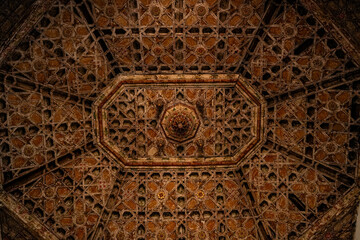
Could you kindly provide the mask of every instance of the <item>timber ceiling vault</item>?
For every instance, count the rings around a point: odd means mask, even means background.
[[[9,0],[0,2],[0,90],[0,154],[1,158],[0,219],[0,238],[7,239],[235,239],[352,239],[355,226],[355,209],[359,202],[360,61],[359,4],[355,1],[267,0],[155,0],[37,0],[15,1]]]

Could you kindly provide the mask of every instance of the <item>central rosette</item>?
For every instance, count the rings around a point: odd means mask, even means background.
[[[171,139],[178,142],[182,142],[194,137],[199,126],[199,120],[197,116],[196,111],[192,108],[183,104],[177,104],[173,106],[166,109],[161,122],[161,125],[167,138]]]
[[[175,113],[173,117],[172,115],[171,118],[169,121],[170,125],[169,126],[169,131],[175,136],[179,137],[185,134],[186,135],[188,134],[191,124],[189,124],[191,120],[190,119],[188,116],[182,113]]]

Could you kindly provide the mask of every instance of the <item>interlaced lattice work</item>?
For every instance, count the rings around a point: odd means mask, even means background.
[[[23,203],[25,207],[50,229],[60,238],[70,238],[82,239],[86,237],[96,224],[102,214],[102,210],[105,206],[107,202],[107,197],[110,193],[115,180],[117,171],[115,166],[105,157],[97,151],[89,152],[77,158],[72,162],[45,174],[33,182],[25,186],[19,187],[11,193],[19,201]]]
[[[235,171],[214,171],[163,171],[131,172],[124,173],[123,180],[115,185],[115,189],[110,196],[111,204],[107,209],[109,215],[99,224],[99,230],[96,236],[105,236],[105,238],[128,239],[215,239],[242,239],[246,237],[252,239],[258,239],[255,227],[255,221],[251,213],[251,208],[245,194],[241,190]]]
[[[113,52],[113,61],[117,63],[119,71],[132,73],[139,71],[147,73],[172,72],[176,71],[183,72],[197,72],[201,71],[220,72],[235,72],[238,63],[245,51],[246,47],[253,36],[256,28],[260,21],[263,10],[260,2],[244,3],[236,1],[205,1],[201,2],[193,1],[116,1],[110,2],[99,0],[90,5],[86,4],[89,14],[87,18],[91,21],[92,25],[101,27],[101,31],[98,32],[99,36],[103,36],[109,48],[109,52]]]
[[[72,1],[57,1],[51,9],[40,21],[25,39],[20,43],[18,48],[11,55],[11,56],[1,68],[0,71],[10,74],[18,75],[27,79],[32,79],[36,82],[41,85],[49,86],[67,94],[75,94],[82,97],[91,99],[104,85],[107,80],[109,65],[98,44],[94,39],[85,22],[75,14],[73,10],[76,4]]]
[[[265,147],[248,163],[243,165],[239,170],[241,178],[248,184],[248,190],[252,197],[252,204],[257,206],[256,211],[262,224],[267,236],[274,239],[296,239],[303,234],[308,227],[310,222],[333,206],[345,191],[349,189],[349,185],[345,185],[334,177],[322,172],[311,166],[306,165],[300,161],[277,151]]]
[[[357,110],[350,107],[359,99],[359,95],[354,91],[335,89],[320,92],[296,99],[290,105],[286,102],[277,105],[269,110],[268,140],[278,143],[303,157],[312,159],[316,164],[321,163],[330,166],[343,174],[343,177],[352,178],[356,175],[357,155],[356,151],[358,148],[358,134],[355,128],[359,123]]]
[[[172,1],[120,0],[57,0],[8,56],[0,56],[0,158],[2,193],[20,203],[43,226],[60,239],[268,239],[298,239],[343,200],[344,196],[355,192],[359,183],[360,69],[349,44],[330,22],[325,22],[307,0],[272,0],[268,1],[208,0],[203,1],[181,0]],[[149,79],[139,87],[130,83],[124,86],[104,110],[107,140],[114,145],[128,162],[172,162],[178,166],[183,162],[202,162],[202,168],[143,169],[123,167],[98,141],[97,102],[120,78],[140,75]],[[249,139],[255,138],[254,123],[254,103],[234,86],[196,84],[205,74],[213,78],[222,75],[238,76],[232,80],[243,82],[246,90],[248,84],[264,98],[264,138],[259,147],[234,166],[224,169],[212,157],[222,161],[238,154]],[[168,139],[160,125],[166,110],[179,103],[191,107],[200,122],[196,134],[181,142]],[[159,83],[162,75],[179,75],[184,81],[155,87],[150,85]],[[327,235],[329,227],[313,236],[317,239],[337,238],[342,234]],[[23,238],[31,239],[30,235],[24,232]],[[186,79],[191,73],[193,80]]]
[[[261,136],[261,103],[252,93],[246,92],[236,83],[199,84],[199,86],[178,82],[173,84],[159,85],[125,85],[119,88],[117,84],[110,88],[96,103],[100,142],[107,150],[125,164],[158,165],[164,165],[167,161],[169,165],[195,165],[218,164],[235,164],[258,142]],[[191,121],[180,123],[183,125],[190,124],[190,136],[186,137],[181,131],[177,137],[171,127],[178,129],[178,125],[172,126],[173,117],[186,110]],[[179,141],[175,139],[183,137],[187,138]]]
[[[1,124],[2,128],[1,132],[2,136],[1,140],[2,144],[2,169],[5,182],[22,175],[35,167],[40,167],[50,163],[61,156],[93,141],[91,113],[91,108],[82,103],[77,102],[63,96],[55,94],[53,91],[30,91],[27,85],[20,79],[15,79],[11,77],[7,77],[4,81],[1,87],[3,92],[1,96]]]
[[[321,0],[317,2],[322,10],[333,17],[333,19],[338,25],[338,26],[342,28],[342,32],[346,33],[349,39],[353,41],[357,46],[360,46],[360,33],[359,29],[360,27],[359,23],[360,17],[357,13],[360,9],[360,5],[358,2],[349,0]]]
[[[311,12],[306,9],[299,1],[289,1],[289,3],[285,2],[280,10],[282,14],[264,30],[262,38],[257,44],[258,49],[252,56],[247,63],[243,65],[245,75],[262,94],[265,98],[269,98],[286,93],[298,90],[304,87],[336,76],[340,73],[345,73],[356,69],[356,65],[350,56],[346,54],[346,51],[314,16]]]

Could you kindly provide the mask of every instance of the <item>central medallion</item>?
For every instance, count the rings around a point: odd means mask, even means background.
[[[197,130],[199,126],[199,120],[196,113],[195,109],[189,106],[180,103],[170,107],[166,109],[161,121],[161,126],[164,131],[166,137],[177,142],[183,142],[192,138],[196,135]]]
[[[242,81],[240,75],[219,75],[145,75],[120,76],[107,88],[101,94],[94,105],[95,120],[94,124],[99,145],[110,157],[128,167],[172,167],[177,166],[188,167],[212,166],[216,165],[221,166],[235,165],[248,156],[259,146],[262,139],[263,131],[264,99],[246,83]]]

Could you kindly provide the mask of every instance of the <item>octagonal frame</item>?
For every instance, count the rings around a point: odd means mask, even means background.
[[[212,166],[233,167],[241,163],[243,159],[251,156],[261,144],[264,140],[264,125],[265,105],[266,103],[261,94],[254,90],[250,85],[243,81],[241,76],[236,74],[174,74],[170,75],[134,75],[118,76],[99,96],[93,106],[94,118],[93,124],[98,145],[113,159],[118,162],[124,167],[137,168],[190,167],[207,167]],[[236,87],[246,96],[248,100],[255,104],[256,108],[254,112],[255,125],[255,137],[251,141],[244,145],[236,155],[231,157],[207,157],[206,159],[202,157],[189,159],[175,157],[175,158],[168,157],[151,159],[146,158],[139,160],[129,159],[120,152],[113,148],[106,135],[107,129],[103,121],[107,119],[103,110],[110,105],[114,100],[119,92],[128,86],[136,87],[147,86],[166,86],[171,84],[176,85],[203,86],[204,85],[223,85]]]

